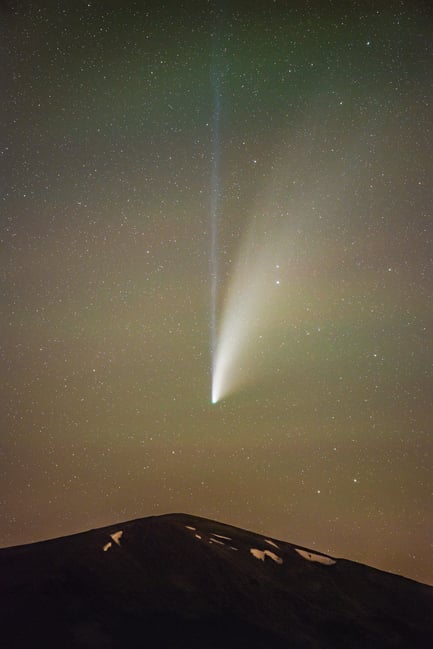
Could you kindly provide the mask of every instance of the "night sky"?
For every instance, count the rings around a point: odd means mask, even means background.
[[[0,3],[1,42],[0,377],[0,545],[7,546],[60,536],[129,519],[179,511],[204,516],[432,583],[433,334],[432,330],[433,204],[433,8],[424,1],[320,2],[53,2]],[[244,294],[252,296],[253,311],[243,329],[248,350],[234,371],[244,377],[225,398],[211,405],[212,276],[216,270],[218,332],[234,284],[240,305]],[[246,257],[241,281],[234,280]],[[253,330],[256,317],[267,326]]]

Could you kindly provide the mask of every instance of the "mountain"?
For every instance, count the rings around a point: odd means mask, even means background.
[[[2,644],[6,649],[134,649],[138,648],[167,649],[431,649],[433,645],[433,587],[343,559],[336,559],[317,552],[214,521],[182,514],[170,514],[131,521],[58,539],[0,550],[0,629]]]

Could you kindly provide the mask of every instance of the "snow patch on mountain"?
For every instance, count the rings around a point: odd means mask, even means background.
[[[256,558],[262,561],[265,561],[265,557],[267,556],[272,559],[275,563],[281,564],[283,563],[283,559],[270,550],[260,550],[255,548],[251,548],[250,553]]]
[[[274,547],[278,549],[280,549],[278,545],[273,541],[269,539],[265,539],[265,543],[269,544],[269,545]]]
[[[120,539],[123,535],[123,531],[121,530],[119,531],[114,533],[110,535],[110,536],[115,543],[119,546],[120,546]]]
[[[332,565],[336,563],[336,560],[326,556],[313,553],[300,549],[295,548],[296,552],[305,559],[312,562],[316,562],[320,563],[324,565]]]

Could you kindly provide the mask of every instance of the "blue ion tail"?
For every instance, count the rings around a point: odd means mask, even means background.
[[[220,198],[220,114],[221,110],[220,93],[220,86],[217,72],[212,68],[210,74],[210,78],[212,89],[213,112],[212,123],[211,175],[210,216],[210,332],[210,347],[212,370],[212,376],[211,399],[212,404],[217,403],[217,396],[215,392],[214,377],[214,371],[217,346],[217,312],[218,290],[218,277],[219,273],[218,264],[218,222]]]

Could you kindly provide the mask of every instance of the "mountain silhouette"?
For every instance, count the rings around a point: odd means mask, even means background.
[[[145,649],[239,649],[431,649],[433,642],[432,616],[433,588],[402,577],[218,522],[184,514],[170,514],[130,521],[57,539],[0,550],[1,645],[8,649]]]

